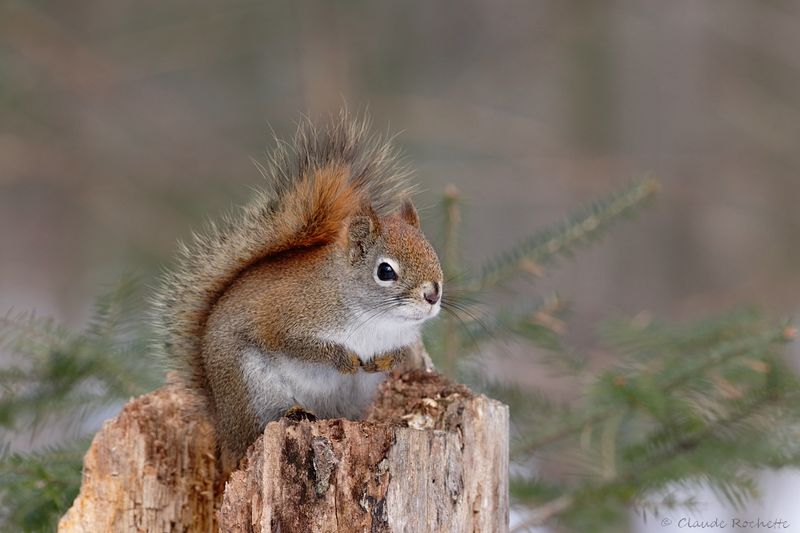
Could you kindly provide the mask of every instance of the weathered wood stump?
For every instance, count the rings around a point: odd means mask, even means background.
[[[107,422],[95,437],[85,457],[81,491],[72,506],[59,523],[59,531],[91,532],[132,531],[170,531],[173,524],[177,530],[216,531],[216,486],[219,482],[216,461],[213,429],[210,423],[200,412],[198,402],[181,387],[174,383],[129,402],[117,417]]]
[[[175,383],[131,401],[116,418],[106,423],[86,453],[81,493],[58,526],[61,532],[136,531],[241,531],[267,532],[388,531],[397,532],[452,531],[506,531],[508,522],[508,408],[429,371],[418,370],[395,375],[385,383],[364,421],[329,420],[298,422],[283,420],[269,424],[238,470],[223,484],[215,460],[213,430],[198,408],[197,400]]]

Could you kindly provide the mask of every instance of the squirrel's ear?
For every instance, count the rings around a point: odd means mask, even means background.
[[[351,259],[355,261],[367,254],[366,253],[368,247],[381,232],[381,223],[378,216],[371,207],[366,206],[350,218],[348,230],[348,240],[351,253]]]
[[[410,225],[419,228],[420,226],[420,222],[418,214],[416,209],[412,203],[409,199],[405,199],[400,209],[400,215],[403,220]]]

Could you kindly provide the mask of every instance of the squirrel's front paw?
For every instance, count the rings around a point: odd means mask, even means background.
[[[387,353],[374,357],[368,362],[363,364],[362,366],[365,372],[377,373],[378,372],[386,372],[392,370],[398,361],[397,353]]]
[[[335,365],[337,371],[344,374],[356,374],[358,371],[361,364],[360,358],[354,352],[345,352],[342,356],[336,360]]]

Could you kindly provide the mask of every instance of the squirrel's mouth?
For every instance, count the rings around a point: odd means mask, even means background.
[[[406,305],[399,309],[399,317],[409,322],[416,323],[421,323],[432,318],[433,318],[439,314],[441,307],[439,302],[432,305],[427,303],[416,303],[412,305]]]

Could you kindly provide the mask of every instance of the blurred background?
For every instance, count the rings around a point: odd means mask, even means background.
[[[800,4],[789,1],[655,1],[363,2],[147,1],[115,0],[66,2],[6,0],[0,4],[0,310],[32,309],[78,327],[87,319],[93,300],[124,274],[133,273],[150,286],[169,261],[177,239],[188,237],[199,222],[245,200],[261,179],[252,159],[261,159],[275,136],[290,137],[301,114],[322,118],[345,104],[355,111],[368,109],[376,130],[395,132],[425,191],[417,198],[428,232],[436,242],[441,218],[436,208],[445,184],[455,184],[464,199],[464,256],[471,264],[502,250],[574,208],[648,172],[660,177],[664,190],[655,205],[540,283],[574,301],[575,342],[591,347],[592,325],[608,316],[646,311],[669,319],[688,319],[752,302],[779,316],[795,313],[800,299],[800,175]]]

